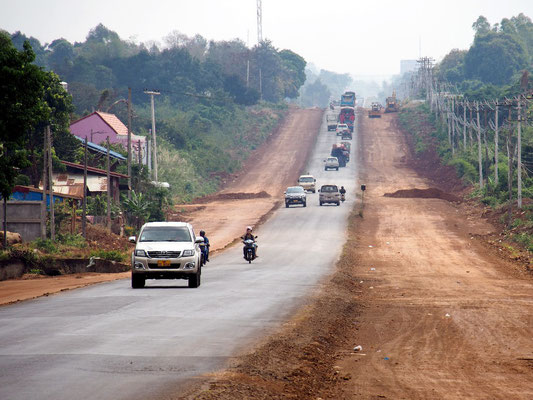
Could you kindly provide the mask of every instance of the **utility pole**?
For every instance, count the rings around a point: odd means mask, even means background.
[[[466,106],[467,103],[464,99],[462,104],[463,106],[463,147],[466,152],[467,145],[466,134]]]
[[[479,184],[481,190],[483,187],[483,173],[482,164],[481,131],[480,123],[479,108],[479,104],[476,100],[476,105],[477,125],[478,147],[478,155],[479,177]]]
[[[53,173],[52,166],[52,152],[51,154],[52,140],[50,126],[49,124],[46,128],[47,140],[47,147],[48,175],[49,192],[50,202],[50,220],[51,240],[55,242],[55,212],[54,208],[53,185],[53,181],[52,177]]]
[[[517,135],[517,150],[518,154],[517,167],[517,200],[518,208],[521,209],[522,207],[522,171],[521,148],[521,100],[522,99],[518,98],[518,103],[517,108],[518,112]]]
[[[257,35],[258,45],[263,41],[262,28],[262,0],[257,0]]]
[[[498,123],[499,125],[498,116],[499,107],[498,109],[498,103],[496,103],[495,106],[495,167],[495,186],[498,187],[499,181],[498,163],[499,153],[498,155],[499,149],[498,141],[499,137],[499,130]]]
[[[41,213],[41,239],[46,239],[47,234],[46,230],[47,212],[47,170],[48,166],[47,159],[48,147],[47,142],[48,138],[46,129],[43,133],[43,144],[44,142],[43,151],[43,161],[42,180],[43,190],[42,194]]]
[[[155,121],[155,114],[154,95],[160,95],[160,92],[156,91],[151,91],[145,90],[144,93],[151,96],[151,105],[152,127],[152,135],[153,155],[152,155],[154,162],[154,173],[153,175],[156,182],[158,181],[157,152],[156,132]]]
[[[106,225],[109,230],[111,229],[111,190],[110,167],[110,148],[109,135],[107,138],[107,160],[106,164],[107,180],[107,212]]]
[[[82,236],[86,239],[86,226],[87,204],[87,172],[88,150],[88,146],[87,135],[85,138],[84,161],[84,172],[83,189],[83,193],[82,216]]]
[[[131,185],[132,187],[131,178],[131,173],[132,151],[132,132],[131,134],[132,121],[131,114],[132,110],[131,106],[132,98],[132,92],[131,87],[128,87],[128,100],[127,104],[128,108],[128,140],[127,159],[127,163],[128,185],[128,198],[131,198]]]
[[[451,117],[452,130],[451,134],[452,142],[451,144],[452,148],[452,156],[456,155],[455,154],[455,100],[453,97],[451,100],[451,106],[452,110]]]
[[[262,71],[260,67],[259,72],[259,86],[260,96],[260,100],[264,99],[263,98],[262,85]]]

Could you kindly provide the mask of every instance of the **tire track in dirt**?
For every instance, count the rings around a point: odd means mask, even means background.
[[[473,233],[485,233],[493,228],[478,220],[475,225],[467,223],[457,207],[443,200],[433,199],[383,197],[384,193],[430,187],[431,183],[419,177],[405,162],[408,154],[402,134],[390,122],[397,117],[389,114],[380,120],[363,120],[364,166],[368,190],[364,218],[358,228],[362,234],[358,253],[359,265],[355,266],[363,283],[363,311],[357,320],[356,342],[364,347],[362,354],[351,354],[339,362],[342,370],[358,378],[342,386],[342,398],[442,399],[533,398],[533,370],[526,361],[533,356],[533,314],[533,285],[530,279],[511,277],[512,265],[486,252],[485,248],[471,238]]]

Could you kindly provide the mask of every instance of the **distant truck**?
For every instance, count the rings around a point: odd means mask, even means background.
[[[347,91],[342,95],[341,94],[341,99],[340,106],[343,107],[347,106],[351,107],[355,107],[355,103],[356,99],[355,92]]]
[[[393,90],[392,96],[386,98],[386,102],[385,113],[398,112],[399,110],[398,103],[395,92]]]
[[[326,116],[327,126],[328,131],[333,131],[336,129],[337,123],[338,118],[336,114],[330,113],[329,112]]]
[[[350,131],[353,132],[354,128],[355,116],[355,111],[354,107],[348,106],[341,107],[341,108],[339,116],[339,122],[342,123],[347,124]]]
[[[342,147],[338,145],[334,144],[332,147],[331,154],[332,157],[336,157],[338,159],[339,167],[345,167],[347,162],[346,151],[346,150],[343,145]]]

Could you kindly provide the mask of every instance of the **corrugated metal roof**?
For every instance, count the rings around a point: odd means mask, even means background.
[[[71,167],[83,171],[84,167],[83,165],[70,162],[61,160],[61,163],[68,167]],[[107,174],[106,170],[88,166],[87,168],[88,172],[95,173],[97,174],[106,176]],[[115,172],[110,172],[110,176],[121,178],[128,178],[128,175],[123,174]]]
[[[98,152],[102,154],[107,154],[107,148],[88,141],[87,144],[88,148]],[[123,161],[127,158],[121,155],[121,154],[116,152],[112,150],[110,150],[110,157]],[[83,143],[85,143],[85,139],[82,138],[74,135],[72,135]]]
[[[53,188],[56,192],[73,196],[83,196],[83,174],[67,173],[58,173],[53,175],[53,181],[54,183]],[[87,187],[90,192],[107,192],[107,177],[98,175],[87,175]]]

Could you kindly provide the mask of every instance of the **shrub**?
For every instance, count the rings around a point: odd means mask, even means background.
[[[456,158],[449,161],[448,165],[452,166],[456,169],[458,176],[472,184],[475,183],[478,177],[477,172],[475,167],[466,160],[462,158]]]
[[[48,239],[44,239],[38,238],[32,243],[34,243],[34,247],[42,251],[49,253],[54,253],[58,252],[58,248],[57,246],[52,240]]]
[[[111,261],[116,261],[121,262],[125,260],[127,256],[122,252],[118,250],[94,250],[90,252],[90,257],[95,257]]]

